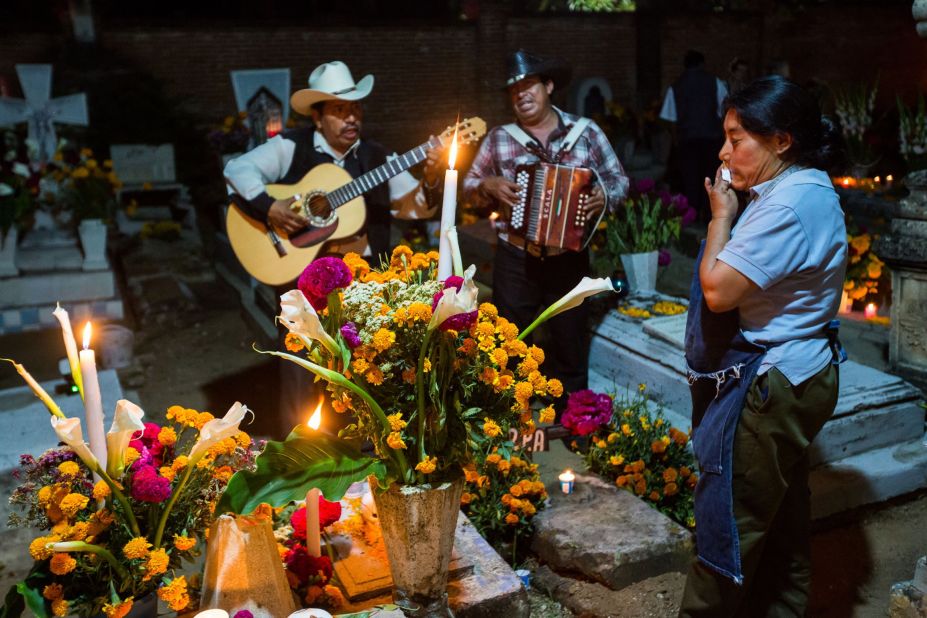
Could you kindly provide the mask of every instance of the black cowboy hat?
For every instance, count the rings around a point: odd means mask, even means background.
[[[570,82],[571,68],[560,62],[543,59],[523,49],[519,49],[508,56],[507,61],[507,76],[504,87],[508,87],[517,82],[529,76],[538,76],[549,79],[553,82],[555,89],[562,89]]]

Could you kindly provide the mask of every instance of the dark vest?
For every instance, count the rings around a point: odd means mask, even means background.
[[[369,243],[374,256],[389,251],[390,223],[390,201],[388,183],[384,183],[363,194],[366,206],[366,231]],[[312,169],[322,163],[333,163],[333,159],[330,155],[316,151],[313,145],[315,128],[306,127],[284,131],[281,136],[296,143],[292,162],[288,170],[278,182],[282,184],[294,184],[300,180]],[[354,179],[386,162],[388,152],[385,147],[374,141],[362,140],[360,144],[344,161],[344,168]]]
[[[686,69],[673,85],[673,91],[677,114],[676,131],[680,140],[700,139],[720,139],[722,135],[722,123],[718,116],[717,93],[717,79],[701,67]]]

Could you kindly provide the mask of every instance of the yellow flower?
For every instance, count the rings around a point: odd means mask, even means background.
[[[478,309],[481,319],[494,320],[498,317],[498,310],[493,304],[486,302],[480,304]]]
[[[177,535],[175,533],[173,541],[174,547],[180,551],[186,551],[192,548],[196,545],[197,541],[195,537],[189,537]]]
[[[850,244],[857,253],[860,254],[864,253],[869,250],[871,243],[871,238],[869,234],[862,234],[855,237],[851,237]]]
[[[240,431],[234,435],[234,439],[238,446],[242,448],[247,449],[251,445],[252,441],[250,437],[245,431]]]
[[[31,556],[36,561],[48,559],[53,554],[52,550],[46,547],[50,543],[60,540],[54,536],[43,536],[35,539],[30,543],[29,550]]]
[[[519,522],[519,518],[516,514],[512,513],[508,513],[505,518],[505,522],[510,525],[514,525],[518,523]]]
[[[397,413],[386,416],[390,425],[391,431],[397,432],[400,431],[407,426],[407,422],[402,419],[402,413]]]
[[[290,332],[285,337],[285,346],[288,351],[295,353],[301,352],[305,347],[304,343],[300,337],[294,333]]]
[[[76,560],[67,553],[55,553],[50,560],[49,567],[52,573],[56,575],[65,575],[76,569]]]
[[[66,461],[59,464],[58,469],[62,475],[70,477],[74,477],[78,475],[80,471],[80,467],[76,462],[72,461]]]
[[[221,481],[222,482],[228,482],[228,481],[234,473],[231,467],[226,465],[220,467],[213,472],[213,478]]]
[[[372,345],[378,352],[382,352],[390,348],[394,344],[396,337],[395,333],[387,329],[381,328],[374,334],[372,341]]]
[[[130,446],[126,449],[124,458],[126,467],[130,466],[130,465],[140,457],[140,453],[135,448]]]
[[[494,465],[498,464],[501,460],[501,456],[497,453],[492,453],[487,456],[485,461],[489,464]]]
[[[502,434],[502,430],[497,423],[487,417],[484,417],[483,431],[486,436],[491,438],[496,437]]]
[[[430,372],[432,365],[430,359],[426,358],[423,361],[423,372],[426,373]]]
[[[89,501],[88,497],[81,494],[73,493],[69,493],[60,503],[59,507],[64,515],[69,518],[73,518],[78,512],[86,507]]]
[[[187,466],[189,460],[187,456],[183,455],[177,457],[171,465],[172,469],[177,472],[183,469]]]
[[[43,589],[43,597],[48,600],[55,600],[63,597],[63,586],[59,583],[51,583],[53,584],[46,585]]]
[[[563,393],[563,386],[561,381],[555,378],[553,378],[547,381],[547,388],[548,394],[554,397],[560,397]]]
[[[43,486],[39,491],[37,495],[38,502],[40,506],[47,506],[52,496],[52,491],[53,491],[51,486]]]
[[[437,464],[437,458],[429,456],[426,456],[425,460],[418,463],[415,468],[416,470],[421,472],[424,474],[429,474],[435,471]]]
[[[607,441],[610,445],[616,441],[621,437],[619,433],[614,432],[609,434],[610,435],[607,437]]]
[[[151,544],[143,537],[135,537],[125,544],[122,551],[126,558],[131,559],[142,559],[148,557]]]
[[[409,305],[408,310],[409,318],[414,321],[429,322],[432,316],[432,310],[430,306],[424,303],[418,302],[414,302]]]
[[[133,598],[130,597],[114,605],[109,603],[104,604],[102,610],[106,618],[123,618],[131,611],[133,604]]]
[[[544,350],[534,345],[533,345],[528,350],[529,354],[534,361],[539,365],[543,363],[545,359],[545,355]]]
[[[377,366],[372,366],[367,372],[364,376],[367,382],[374,385],[378,385],[382,384],[384,379],[384,375],[381,369]]]
[[[187,607],[190,601],[187,591],[187,584],[185,576],[179,576],[170,581],[169,583],[160,587],[157,592],[158,598],[167,603],[173,611],[180,611]]]
[[[622,455],[614,455],[610,457],[610,464],[614,466],[620,466],[624,461],[624,456]]]
[[[175,478],[176,473],[171,466],[163,466],[159,468],[159,474],[163,477],[167,479],[168,481],[173,482]]]
[[[166,426],[160,429],[157,439],[162,446],[173,446],[177,440],[177,435],[175,430],[172,427]]]
[[[626,436],[632,436],[634,435],[632,430],[631,429],[629,424],[626,423],[621,425],[621,429],[623,434]]]
[[[391,432],[387,438],[387,443],[391,448],[396,449],[403,449],[408,448],[402,438],[401,434],[397,431]]]
[[[204,412],[196,413],[195,422],[195,428],[200,431],[206,423],[214,419],[214,416],[209,412]]]
[[[370,365],[366,359],[360,358],[356,358],[352,360],[351,366],[353,371],[358,374],[362,374],[366,372]]]
[[[550,405],[541,410],[539,417],[539,423],[552,423],[555,419],[555,411],[554,406]]]
[[[645,391],[647,387],[645,383],[641,383],[638,385],[638,389],[641,393]]]
[[[595,446],[600,449],[604,449],[607,448],[607,444],[605,440],[601,440],[596,441]]]
[[[52,612],[55,617],[63,617],[68,615],[69,611],[69,602],[63,598],[59,598],[52,601],[51,606]]]
[[[109,486],[105,482],[101,480],[96,483],[93,488],[92,495],[93,499],[98,501],[103,500],[110,496],[111,490]]]
[[[148,581],[153,577],[165,573],[169,562],[169,558],[164,548],[158,548],[150,553],[145,568],[146,573],[142,581]]]

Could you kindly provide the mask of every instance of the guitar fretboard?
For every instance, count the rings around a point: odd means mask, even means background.
[[[351,182],[333,191],[328,194],[328,201],[332,208],[336,208],[356,198],[404,171],[426,159],[428,149],[442,146],[439,138],[435,137],[411,150],[392,159],[355,179]]]

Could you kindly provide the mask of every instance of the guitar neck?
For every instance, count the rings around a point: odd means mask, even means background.
[[[426,159],[428,150],[441,145],[440,139],[435,137],[405,153],[389,160],[385,163],[369,171],[345,185],[329,193],[327,197],[332,208],[336,208],[358,197]]]

